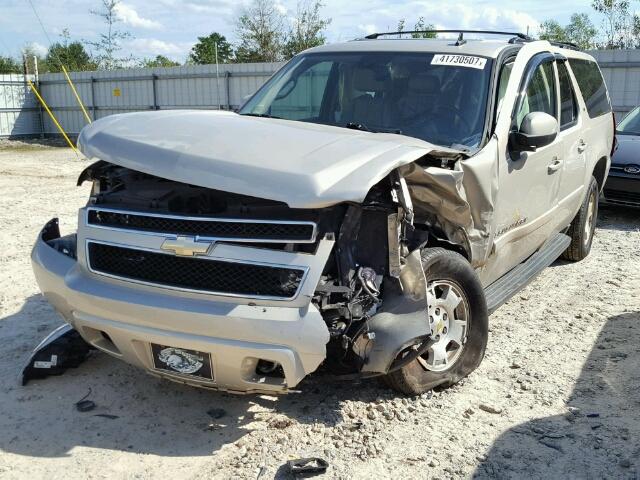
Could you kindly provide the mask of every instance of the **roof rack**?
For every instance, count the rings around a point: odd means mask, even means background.
[[[454,29],[452,30],[421,30],[407,31],[385,32],[373,33],[363,37],[366,39],[377,39],[382,36],[409,34],[436,33],[453,33],[462,34],[466,33],[477,34],[485,34],[506,35],[511,36],[524,41],[531,41],[534,39],[523,33],[506,32],[504,31],[482,30],[474,30]]]
[[[574,43],[570,42],[566,42],[554,41],[549,40],[550,44],[557,47],[564,48],[572,50],[581,51],[580,47]]]

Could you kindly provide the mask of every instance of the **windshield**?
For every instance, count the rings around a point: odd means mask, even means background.
[[[640,107],[637,107],[629,113],[618,125],[617,129],[617,133],[621,134],[634,135],[640,135]]]
[[[271,117],[379,132],[401,133],[447,147],[472,149],[479,146],[483,134],[490,79],[491,60],[482,57],[427,53],[366,52],[362,53],[343,53],[309,54],[295,58],[281,70],[240,109],[240,114]]]

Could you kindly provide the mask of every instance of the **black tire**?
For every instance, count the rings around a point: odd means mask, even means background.
[[[599,193],[599,186],[595,178],[591,176],[591,180],[586,194],[580,209],[571,224],[566,234],[572,238],[569,247],[562,253],[561,258],[574,262],[582,260],[587,257],[590,252],[593,240],[595,230],[598,211]],[[592,200],[594,203],[591,219],[591,225],[587,229],[587,222],[589,222],[589,205]]]
[[[429,371],[417,359],[405,366],[384,376],[385,383],[392,388],[404,394],[413,396],[421,394],[438,386],[449,387],[467,376],[479,366],[484,356],[488,335],[488,314],[483,288],[475,272],[467,260],[458,253],[440,248],[427,248],[422,251],[422,263],[428,285],[437,280],[449,281],[456,284],[466,298],[468,309],[467,335],[460,355],[450,368],[443,371]]]

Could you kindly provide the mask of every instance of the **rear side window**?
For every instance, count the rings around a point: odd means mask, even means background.
[[[557,62],[559,79],[560,99],[561,103],[560,108],[560,120],[561,128],[568,128],[576,122],[578,112],[576,99],[571,80],[566,66],[564,62]]]
[[[609,101],[605,84],[597,64],[593,61],[577,59],[570,59],[569,64],[575,76],[580,90],[586,104],[589,116],[592,118],[611,112],[611,106]]]

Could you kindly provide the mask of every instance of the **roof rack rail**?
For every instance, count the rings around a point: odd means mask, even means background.
[[[557,47],[564,48],[572,50],[581,51],[580,47],[574,43],[570,42],[566,42],[554,41],[549,40],[550,44]]]
[[[516,37],[521,40],[528,41],[534,40],[526,34],[521,33],[487,30],[475,30],[453,29],[451,30],[421,30],[407,31],[385,32],[373,33],[363,37],[366,39],[376,39],[382,36],[410,34],[435,33],[455,33],[462,34],[466,33],[477,34],[485,34],[506,35]]]

